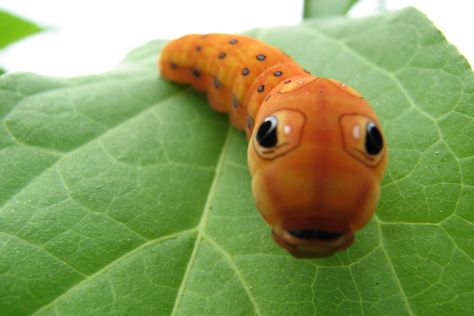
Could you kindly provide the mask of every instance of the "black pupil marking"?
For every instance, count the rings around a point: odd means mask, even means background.
[[[192,72],[193,76],[197,78],[199,78],[201,74],[199,70],[195,69],[193,69]]]
[[[294,230],[288,230],[288,233],[293,236],[301,239],[310,240],[316,240],[329,241],[337,239],[342,236],[342,234],[337,232],[332,232],[320,230],[302,229],[303,230],[296,229],[292,229]]]
[[[232,104],[233,108],[237,108],[240,104],[240,103],[237,97],[235,96],[233,96],[232,99]]]
[[[274,76],[277,76],[278,77],[282,75],[282,72],[280,71],[276,71],[275,73],[274,71]]]
[[[262,54],[260,54],[256,56],[257,60],[261,61],[265,60],[266,56]]]
[[[220,88],[220,81],[216,78],[214,78],[213,83],[215,88],[218,89]]]
[[[243,68],[242,73],[242,75],[247,76],[249,73],[249,69],[247,68]]]
[[[268,116],[265,120],[260,126],[257,132],[256,139],[259,144],[263,147],[268,148],[274,147],[278,143],[277,134],[277,124],[278,122],[276,116]]]
[[[257,90],[259,92],[263,92],[265,88],[265,86],[264,85],[260,85]]]
[[[252,128],[253,124],[253,120],[251,116],[247,116],[247,128],[250,129]]]
[[[220,52],[218,56],[219,59],[224,59],[226,57],[226,53],[224,52]]]
[[[229,39],[229,44],[233,45],[237,43],[237,39],[231,39],[230,41]]]
[[[377,155],[382,150],[383,146],[383,141],[382,136],[379,130],[373,122],[368,122],[366,128],[366,135],[365,148],[368,154],[373,155]]]

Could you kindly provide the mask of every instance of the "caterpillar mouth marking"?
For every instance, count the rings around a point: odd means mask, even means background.
[[[287,232],[292,236],[301,239],[308,240],[312,240],[317,241],[315,240],[324,241],[330,241],[335,240],[341,237],[344,234],[337,232],[333,232],[321,230],[313,229],[292,229]]]

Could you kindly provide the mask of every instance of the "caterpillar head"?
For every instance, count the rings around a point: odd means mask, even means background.
[[[380,193],[380,184],[387,162],[386,142],[379,121],[367,102],[354,90],[334,80],[307,76],[285,81],[274,88],[260,108],[250,140],[248,150],[248,158],[252,179],[252,188],[258,209],[271,228],[274,240],[293,255],[299,257],[321,257],[328,256],[351,245],[355,232],[367,223],[375,211]]]

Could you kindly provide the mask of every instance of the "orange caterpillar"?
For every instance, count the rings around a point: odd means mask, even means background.
[[[171,42],[162,51],[159,66],[162,76],[169,80],[190,84],[197,90],[207,92],[211,107],[217,111],[229,113],[231,123],[236,127],[245,131],[249,140],[248,153],[248,162],[252,179],[253,194],[260,213],[272,229],[272,238],[295,257],[324,257],[349,247],[354,239],[354,233],[367,223],[376,209],[380,193],[380,182],[387,164],[387,153],[381,126],[374,112],[365,99],[353,89],[333,79],[322,78],[311,75],[280,50],[249,37],[223,34],[187,35]]]

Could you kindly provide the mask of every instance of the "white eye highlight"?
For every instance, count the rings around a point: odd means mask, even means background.
[[[360,129],[359,125],[355,125],[353,129],[352,136],[353,134],[354,139],[359,140],[360,136]]]

